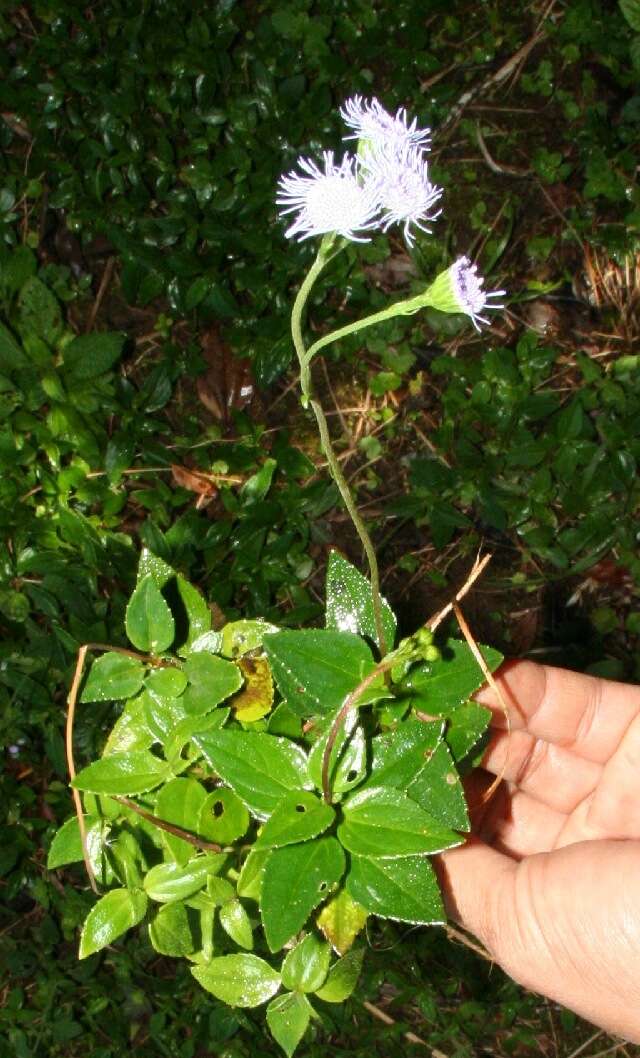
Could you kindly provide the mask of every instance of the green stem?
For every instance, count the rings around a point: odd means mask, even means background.
[[[306,353],[306,358],[309,362],[317,352],[336,341],[369,327],[400,315],[407,315],[412,314],[422,308],[426,303],[423,295],[418,297],[397,302],[386,308],[336,330],[322,337],[311,346]]]
[[[373,615],[379,647],[382,657],[386,654],[387,648],[382,619],[382,605],[380,593],[379,571],[374,548],[366,527],[358,511],[332,446],[326,418],[319,402],[311,395],[311,357],[305,346],[302,327],[304,309],[313,285],[327,263],[343,246],[335,247],[335,236],[324,236],[317,257],[301,286],[292,308],[291,328],[294,345],[300,366],[300,380],[303,407],[311,406],[318,426],[322,448],[331,473],[363,546],[369,566],[372,594]]]

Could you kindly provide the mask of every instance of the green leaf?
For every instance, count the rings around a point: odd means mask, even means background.
[[[266,1018],[269,1029],[274,1039],[284,1051],[288,1058],[292,1057],[306,1030],[312,1015],[313,1011],[306,997],[299,993],[289,993],[278,997],[269,1004],[266,1013]]]
[[[66,376],[69,381],[84,381],[96,378],[108,371],[120,357],[124,346],[125,335],[117,333],[96,333],[79,336],[75,338],[65,347],[63,355],[63,363]]]
[[[341,1003],[351,996],[356,986],[361,970],[365,949],[361,947],[350,951],[334,963],[329,972],[326,982],[316,993],[319,998],[326,1002],[333,1003]]]
[[[316,992],[326,980],[329,969],[331,953],[329,944],[322,941],[310,932],[286,955],[281,968],[282,983],[285,988],[304,992]]]
[[[439,822],[456,830],[467,832],[471,829],[462,784],[451,753],[446,743],[442,742],[437,746],[419,774],[407,789],[407,795]]]
[[[163,785],[156,798],[154,815],[189,832],[195,836],[201,833],[198,829],[201,810],[207,799],[207,792],[201,784],[193,778],[176,778]],[[194,846],[184,840],[166,831],[162,831],[162,840],[176,862],[183,865],[194,856]]]
[[[71,784],[77,790],[113,795],[127,795],[143,793],[156,787],[168,779],[170,772],[169,765],[147,750],[137,750],[124,753],[116,753],[91,763],[78,774]]]
[[[326,596],[326,628],[338,631],[349,632],[368,637],[379,646],[375,625],[371,586],[368,580],[336,550],[330,552],[327,569]],[[382,622],[386,640],[387,651],[392,649],[395,641],[396,621],[394,614],[386,601],[382,600]]]
[[[441,824],[400,791],[385,787],[365,789],[353,794],[343,806],[344,820],[338,828],[338,837],[343,846],[350,852],[365,856],[394,857],[410,856],[420,853],[434,854],[459,844],[463,841],[458,834]]]
[[[445,924],[446,916],[435,872],[427,856],[415,856],[394,860],[374,858],[352,855],[349,872],[345,884],[352,897],[378,917],[417,924]]]
[[[146,689],[159,697],[177,698],[182,694],[188,684],[187,675],[182,669],[175,666],[152,669],[146,678],[145,683]]]
[[[144,888],[148,896],[153,900],[160,903],[169,903],[189,897],[203,888],[209,875],[216,875],[226,859],[226,854],[220,853],[196,857],[183,866],[177,863],[162,863],[151,868],[144,880]]]
[[[185,695],[185,711],[192,715],[204,715],[241,688],[243,681],[242,673],[236,664],[211,654],[202,652],[189,655],[185,663],[185,670],[190,681],[190,685]]]
[[[187,908],[180,902],[161,906],[149,926],[149,936],[154,949],[164,956],[183,957],[192,954],[196,949],[196,943],[191,917]]]
[[[29,361],[22,349],[17,343],[9,330],[0,322],[0,370],[10,373],[16,371],[21,371],[29,366]]]
[[[358,710],[353,708],[344,720],[332,747],[329,764],[329,780],[331,792],[334,797],[346,792],[358,785],[365,777],[367,762],[367,746],[363,729],[358,723]],[[333,723],[341,707],[337,708],[323,723],[324,730],[310,749],[308,768],[310,777],[317,789],[322,790],[322,766],[326,747]]]
[[[128,638],[138,650],[156,655],[166,650],[171,646],[175,633],[175,622],[170,610],[161,593],[152,575],[148,574],[136,587],[126,609],[126,629]]]
[[[174,764],[180,761],[180,756],[186,744],[191,741],[194,735],[223,727],[230,713],[230,708],[223,708],[204,716],[189,716],[177,723],[165,740],[164,745],[166,756]]]
[[[472,703],[461,706],[451,713],[445,734],[445,739],[457,764],[463,761],[480,740],[490,724],[492,714],[488,708]]]
[[[55,834],[50,847],[47,860],[47,867],[51,870],[72,863],[81,861],[83,857],[82,843],[78,818],[74,816],[66,821]],[[93,816],[85,815],[84,820],[87,833],[100,820]]]
[[[441,659],[431,662],[425,662],[410,671],[405,685],[416,694],[416,700],[411,704],[431,715],[449,716],[451,711],[467,701],[485,682],[484,676],[467,642],[454,640],[447,644]],[[480,645],[480,651],[490,671],[497,669],[504,659],[502,654],[490,647]]]
[[[220,787],[208,794],[202,805],[198,821],[198,833],[207,839],[223,845],[230,845],[245,834],[249,826],[250,820],[249,812],[238,796],[230,789],[223,787]]]
[[[375,737],[371,741],[371,760],[370,773],[361,789],[384,786],[404,791],[420,772],[442,738],[445,727],[445,721],[424,722],[411,718],[406,721],[398,723],[392,731]]]
[[[20,314],[20,329],[24,336],[25,331],[37,336],[51,346],[55,345],[62,333],[63,327],[61,312],[58,301],[44,283],[35,276],[30,276],[21,288],[18,302]]]
[[[331,889],[341,878],[345,868],[344,852],[335,837],[322,837],[315,840],[271,850],[265,865],[261,886],[260,909],[265,935],[271,952],[279,950],[302,928],[311,912],[330,895]]]
[[[250,1008],[258,1006],[270,999],[279,990],[281,982],[280,975],[264,960],[252,954],[239,954],[219,957],[213,959],[205,965],[192,967],[192,973],[196,979],[204,988],[229,1006]]]
[[[123,711],[112,728],[103,751],[103,757],[116,753],[149,748],[155,740],[155,736],[146,723],[145,714],[145,701],[143,695],[138,697],[126,703]]]
[[[307,759],[302,749],[288,740],[263,733],[246,732],[235,730],[223,730],[195,736],[194,741],[211,767],[236,793],[254,815],[260,819],[266,819],[274,810],[286,792],[308,788]]]
[[[261,620],[238,620],[225,625],[221,632],[222,638],[221,653],[226,657],[235,659],[255,650],[262,648],[265,636],[269,637],[278,630],[277,626]]]
[[[219,913],[219,921],[222,928],[235,943],[244,948],[249,950],[253,949],[253,934],[249,917],[239,900],[234,899],[221,906]]]
[[[79,958],[83,959],[107,946],[143,919],[147,908],[147,896],[140,890],[131,890],[122,888],[112,890],[104,895],[90,911],[83,926],[80,943]]]
[[[176,698],[163,698],[150,691],[145,690],[140,697],[142,701],[143,713],[146,724],[157,742],[164,743],[174,731],[180,722],[190,719],[185,715],[184,702],[184,697]]]
[[[335,813],[331,806],[323,802],[316,794],[299,791],[284,796],[264,825],[258,838],[254,845],[254,849],[265,849],[279,847],[314,838],[326,830],[335,819]]]
[[[95,660],[92,665],[80,699],[82,703],[130,698],[134,697],[142,686],[144,677],[144,668],[141,661],[119,653],[107,652]]]
[[[342,955],[350,949],[356,937],[363,928],[368,917],[368,911],[352,899],[348,891],[343,887],[322,909],[317,917],[316,924],[338,954]]]
[[[640,33],[640,0],[619,0],[619,5],[623,15],[632,29],[636,32]]]
[[[186,656],[196,641],[210,631],[212,618],[210,609],[205,599],[199,591],[182,576],[178,574],[176,578],[177,592],[185,610],[187,621],[187,632],[185,641],[180,646],[178,652],[181,656]]]
[[[207,891],[206,896],[213,906],[221,906],[235,899],[236,893],[232,884],[227,879],[214,876],[210,876],[207,880]]]
[[[304,629],[295,631],[286,629],[266,638],[265,646],[279,690],[292,709],[301,715],[317,714],[324,715],[337,709],[348,694],[375,668],[370,649],[364,640],[352,633],[329,630]],[[377,687],[370,687],[359,700],[360,705],[375,700],[385,693],[382,677]]]

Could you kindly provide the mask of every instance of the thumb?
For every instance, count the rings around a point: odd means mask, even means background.
[[[517,866],[516,862],[472,836],[464,845],[442,854],[433,860],[439,878],[448,915],[479,939],[496,961],[501,962],[503,932],[500,928],[504,896],[512,886]]]

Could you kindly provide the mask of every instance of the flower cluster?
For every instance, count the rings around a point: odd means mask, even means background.
[[[388,113],[376,99],[366,101],[356,95],[348,100],[339,113],[351,132],[344,138],[358,140],[357,155],[346,154],[340,163],[335,162],[333,152],[324,152],[324,169],[305,157],[298,160],[298,168],[280,178],[277,200],[281,215],[298,214],[285,235],[302,239],[335,232],[353,241],[366,241],[368,237],[362,233],[374,230],[386,230],[395,223],[402,224],[407,244],[413,245],[413,226],[429,233],[428,224],[439,215],[436,205],[443,191],[430,181],[426,154],[430,141],[430,130],[418,128],[416,118],[410,124],[406,111],[401,107],[394,116]]]

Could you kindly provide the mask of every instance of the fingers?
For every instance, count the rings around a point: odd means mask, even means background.
[[[560,836],[567,824],[567,816],[544,805],[534,798],[504,782],[488,803],[484,805],[479,819],[473,810],[474,801],[470,793],[469,798],[472,814],[474,834],[498,851],[518,860],[538,853],[547,852],[555,848]]]
[[[481,764],[486,770],[515,784],[522,790],[553,810],[566,814],[571,812],[594,791],[603,773],[602,766],[591,761],[579,757],[559,746],[539,738],[535,738],[525,730],[516,730],[509,735],[505,732],[495,732]]]
[[[511,858],[491,848],[472,836],[465,845],[434,858],[434,865],[438,874],[448,916],[462,925],[477,937],[493,955],[497,950],[496,925],[493,899],[510,885],[509,876],[515,872],[517,865]]]
[[[550,742],[586,759],[601,764],[608,760],[618,747],[630,725],[640,714],[640,688],[527,661],[514,661],[502,666],[496,678],[508,706],[512,728],[527,730],[537,738]],[[504,726],[500,705],[493,690],[487,686],[475,698],[495,711],[496,727]]]

